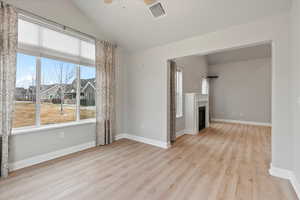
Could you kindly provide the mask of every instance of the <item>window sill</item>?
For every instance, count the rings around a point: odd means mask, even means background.
[[[176,119],[183,118],[183,115],[179,115],[181,116],[176,116]]]
[[[42,131],[51,130],[61,128],[71,127],[83,125],[87,124],[91,124],[96,123],[96,119],[95,118],[93,119],[82,120],[78,121],[65,123],[58,124],[44,125],[37,127],[33,127],[16,128],[12,130],[12,135],[16,135],[25,134]]]

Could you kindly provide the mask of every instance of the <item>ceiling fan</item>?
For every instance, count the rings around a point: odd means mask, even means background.
[[[151,5],[157,1],[155,0],[143,0],[146,5]],[[110,4],[115,0],[104,0],[104,3],[109,4]]]

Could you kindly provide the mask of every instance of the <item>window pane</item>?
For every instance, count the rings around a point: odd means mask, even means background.
[[[76,65],[74,64],[59,61],[43,58],[42,57],[41,64],[41,89],[40,94],[41,102],[41,125],[50,124],[70,122],[76,120]]]
[[[95,84],[96,72],[94,67],[90,67],[82,66],[80,69],[80,81],[81,89],[80,87],[81,92],[80,97],[80,119],[84,119],[95,118],[95,109],[96,111],[95,102]]]
[[[35,57],[22,54],[17,54],[17,67],[16,78],[15,101],[15,111],[13,121],[13,128],[15,128],[27,126],[31,126],[35,125],[35,95],[36,87],[35,89],[36,82],[35,84],[36,70],[36,61]]]

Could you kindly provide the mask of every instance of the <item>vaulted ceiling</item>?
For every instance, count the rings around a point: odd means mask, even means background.
[[[153,18],[148,8],[143,2],[143,0],[114,0],[113,4],[106,5],[103,0],[73,0],[77,7],[86,15],[97,24],[99,29],[105,37],[116,42],[125,48],[131,51],[135,51],[160,45],[198,35],[223,29],[231,26],[249,22],[261,18],[284,12],[290,9],[290,0],[160,0],[166,11],[167,16],[157,19]]]

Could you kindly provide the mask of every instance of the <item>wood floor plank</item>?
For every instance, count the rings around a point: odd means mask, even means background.
[[[171,148],[167,150],[128,140],[120,140],[110,145],[91,149],[11,173],[9,178],[0,180],[0,200],[69,200],[103,199],[120,200],[201,200],[236,200],[240,199],[251,200],[297,200],[296,195],[290,183],[286,180],[273,177],[268,174],[271,158],[271,128],[267,127],[224,123],[213,123],[210,128],[204,130],[196,136],[185,135],[177,139],[176,143]]]

